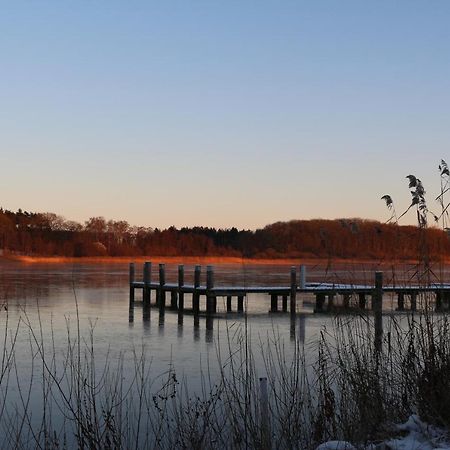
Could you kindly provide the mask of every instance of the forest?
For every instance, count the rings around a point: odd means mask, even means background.
[[[361,219],[311,220],[296,220],[271,224],[257,230],[219,229],[199,226],[178,228],[173,226],[166,229],[132,226],[125,221],[106,220],[102,217],[92,217],[83,224],[67,220],[54,213],[35,213],[20,210],[16,212],[0,209],[0,248],[4,255],[58,256],[73,257],[98,256],[227,256],[252,258],[348,258],[393,259],[416,259],[425,251],[431,258],[442,258],[450,254],[450,240],[447,232],[436,228],[423,229],[412,226],[402,226]]]

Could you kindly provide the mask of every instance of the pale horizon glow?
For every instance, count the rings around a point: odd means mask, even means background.
[[[0,54],[1,58],[0,111],[0,206],[6,209],[56,213],[81,223],[93,215],[158,228],[195,225],[255,229],[274,222],[298,219],[355,217],[386,221],[390,215],[380,196],[391,194],[399,215],[411,201],[406,176],[413,173],[424,182],[430,210],[440,211],[435,199],[440,189],[438,166],[442,157],[450,163],[450,3],[409,0],[369,2],[296,1],[268,2],[122,2],[26,2],[21,0],[0,5]],[[416,219],[412,210],[400,224],[414,224]]]

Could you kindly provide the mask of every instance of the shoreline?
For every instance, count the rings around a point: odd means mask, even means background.
[[[319,258],[306,257],[302,258],[247,258],[227,256],[150,256],[82,257],[33,256],[19,255],[4,255],[0,257],[0,262],[5,261],[18,262],[26,264],[123,264],[132,262],[139,263],[143,263],[147,261],[152,261],[156,263],[179,264],[228,264],[275,265],[298,265],[303,264],[310,265],[329,262],[343,264],[368,264],[368,263],[380,265],[391,264],[417,264],[418,260],[402,259],[385,261],[371,258]],[[442,264],[448,264],[450,260],[446,259]]]

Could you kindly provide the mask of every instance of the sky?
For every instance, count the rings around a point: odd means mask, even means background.
[[[379,197],[390,193],[399,213],[411,203],[406,176],[412,173],[421,179],[426,189],[430,209],[438,209],[435,200],[440,184],[438,166],[442,157],[450,162],[450,2],[443,0],[400,0],[220,1],[216,0],[166,1],[43,1],[0,0],[0,206],[8,209],[58,213],[71,220],[84,221],[93,216],[127,220],[130,224],[155,227],[199,225],[256,229],[272,222],[298,219],[358,217],[385,221],[391,216]],[[413,211],[401,220],[406,224],[416,221]]]

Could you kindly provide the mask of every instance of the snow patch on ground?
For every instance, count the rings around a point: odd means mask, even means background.
[[[405,423],[395,426],[399,433],[399,437],[394,437],[387,440],[382,443],[374,444],[363,447],[356,447],[349,443],[344,441],[330,441],[322,444],[315,450],[356,450],[356,448],[363,450],[450,450],[450,439],[449,432],[421,421],[417,415],[411,415]]]

